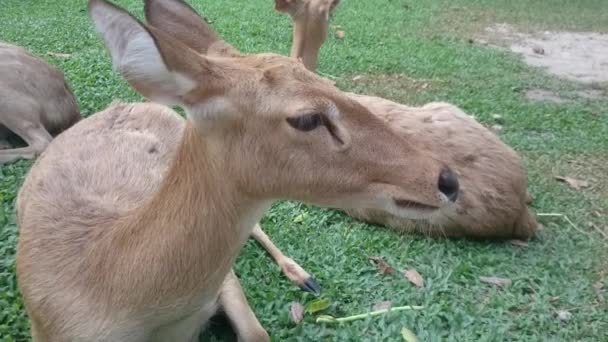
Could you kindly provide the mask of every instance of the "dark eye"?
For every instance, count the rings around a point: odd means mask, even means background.
[[[311,114],[307,114],[295,117],[290,117],[286,119],[289,124],[294,128],[298,130],[306,132],[311,131],[323,124],[322,114],[318,113],[313,113]]]

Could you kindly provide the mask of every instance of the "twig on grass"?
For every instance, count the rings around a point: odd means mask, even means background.
[[[350,322],[355,320],[366,319],[364,318],[380,315],[389,312],[411,310],[420,310],[424,308],[423,306],[411,306],[407,305],[409,306],[394,307],[386,309],[383,309],[361,314],[346,317],[336,318],[332,316],[326,315],[322,315],[317,318],[316,323],[341,323]]]
[[[587,236],[591,239],[593,239],[593,238],[590,233],[583,230],[576,225],[567,215],[560,213],[538,213],[537,216],[542,217],[560,217],[564,219],[570,226],[579,232]],[[592,225],[595,230],[602,236],[604,240],[608,241],[608,235],[604,232],[594,225]]]

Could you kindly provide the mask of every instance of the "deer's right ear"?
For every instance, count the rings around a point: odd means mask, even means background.
[[[96,29],[102,37],[111,55],[114,66],[137,91],[151,100],[167,104],[182,104],[181,98],[195,88],[196,82],[187,76],[200,73],[203,69],[204,65],[203,61],[197,62],[201,57],[186,47],[172,46],[171,41],[167,42],[167,38],[154,33],[125,11],[103,0],[89,0],[89,14]],[[169,49],[169,54],[162,54]]]
[[[296,9],[296,5],[294,1],[292,0],[275,0],[275,10],[279,11],[280,12],[290,13],[290,14]]]
[[[149,25],[163,32],[201,54],[206,54],[235,57],[240,55],[239,51],[221,39],[218,35],[208,24],[192,7],[182,0],[145,0],[144,9],[146,19]]]

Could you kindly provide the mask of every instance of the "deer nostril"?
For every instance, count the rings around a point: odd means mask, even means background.
[[[444,168],[440,173],[438,183],[438,188],[451,202],[455,202],[458,197],[459,189],[459,183],[456,175],[448,168]]]

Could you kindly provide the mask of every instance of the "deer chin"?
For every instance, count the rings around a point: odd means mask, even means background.
[[[430,218],[442,208],[439,206],[428,204],[413,200],[397,197],[392,197],[386,201],[386,204],[384,210],[396,216],[407,219],[421,220]]]
[[[407,196],[397,189],[397,187],[384,183],[382,184],[374,184],[365,191],[357,194],[352,194],[346,198],[342,197],[338,198],[327,199],[322,203],[316,202],[313,204],[334,208],[357,210],[378,210],[389,213],[399,218],[417,220],[428,220],[439,214],[441,210],[451,205],[448,198],[438,193],[436,203],[430,203]]]

